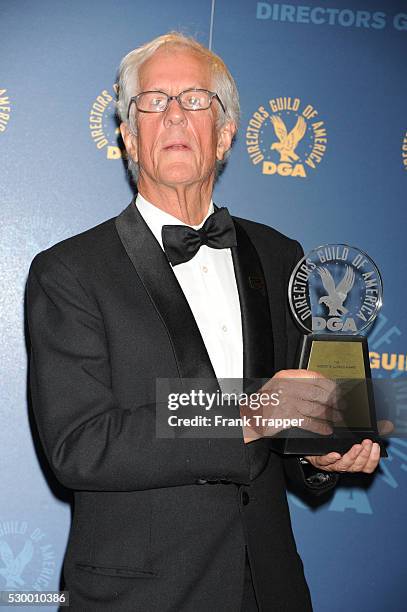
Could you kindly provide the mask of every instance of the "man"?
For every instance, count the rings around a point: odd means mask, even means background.
[[[342,457],[336,453],[307,459],[316,469],[316,477],[307,481],[297,458],[287,460],[272,451],[264,430],[248,427],[236,438],[158,438],[155,432],[155,384],[157,378],[199,379],[233,378],[270,379],[267,389],[308,373],[286,370],[293,367],[299,336],[287,310],[285,297],[289,274],[301,255],[299,245],[266,226],[241,219],[231,220],[226,210],[215,210],[211,198],[216,172],[230,148],[238,123],[238,99],[235,84],[222,60],[190,38],[174,33],[158,38],[125,56],[120,68],[118,107],[122,134],[133,174],[137,174],[138,197],[120,215],[38,254],[32,263],[28,283],[29,328],[32,342],[31,381],[33,405],[42,442],[53,470],[60,482],[75,491],[74,515],[63,570],[72,610],[103,611],[233,612],[259,610],[304,612],[312,606],[291,530],[285,492],[283,469],[300,484],[319,493],[335,485],[337,471],[373,471],[379,460],[379,448],[367,439]],[[307,416],[309,428],[320,433],[326,432],[334,411],[329,398],[329,381],[314,378],[301,399],[291,390],[291,406]]]

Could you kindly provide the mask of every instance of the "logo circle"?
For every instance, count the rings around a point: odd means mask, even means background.
[[[313,249],[298,262],[291,275],[288,290],[289,304],[294,317],[299,326],[308,333],[359,334],[373,323],[382,305],[383,299],[383,287],[380,273],[374,261],[362,250],[345,244],[327,244]]]
[[[318,111],[313,104],[305,103],[298,97],[284,97],[270,98],[264,106],[259,106],[249,120],[246,130],[246,144],[247,152],[253,164],[261,168],[262,174],[288,177],[307,178],[309,170],[314,170],[323,159],[327,146],[327,133],[325,123],[321,118]]]

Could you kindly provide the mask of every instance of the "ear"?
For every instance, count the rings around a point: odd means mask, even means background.
[[[236,132],[236,126],[234,122],[230,121],[223,125],[218,134],[218,137],[216,151],[216,156],[219,161],[223,159],[226,152],[230,149],[232,142],[234,136]]]
[[[129,127],[126,123],[122,122],[120,125],[120,130],[123,141],[125,145],[128,156],[135,162],[138,163],[138,156],[137,137],[134,133],[130,131]]]

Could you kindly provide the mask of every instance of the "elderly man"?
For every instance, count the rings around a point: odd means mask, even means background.
[[[31,265],[28,284],[29,327],[31,338],[31,391],[39,433],[52,469],[62,484],[76,491],[73,519],[64,565],[64,575],[73,611],[233,612],[259,610],[302,612],[311,609],[310,597],[291,531],[284,484],[284,469],[295,481],[318,493],[334,486],[337,471],[373,471],[379,460],[379,447],[366,439],[341,457],[336,453],[307,459],[316,469],[316,477],[307,480],[297,459],[283,459],[271,450],[266,430],[246,427],[239,437],[157,438],[154,406],[156,379],[269,378],[268,388],[288,377],[310,374],[292,371],[299,336],[285,307],[288,277],[301,252],[298,244],[264,225],[230,217],[226,209],[216,209],[211,198],[217,170],[230,149],[238,121],[238,97],[234,81],[221,59],[193,40],[171,32],[126,55],[120,67],[118,110],[131,170],[137,177],[138,196],[120,215],[37,254]],[[292,406],[302,405],[311,430],[323,433],[330,430],[329,386],[315,377],[300,401],[293,391]],[[325,419],[313,419],[312,406],[316,388]]]

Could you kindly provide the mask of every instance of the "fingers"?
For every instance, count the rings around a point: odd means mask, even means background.
[[[322,379],[318,382],[314,381],[314,379],[309,379],[299,382],[293,383],[293,390],[299,397],[303,397],[308,400],[323,403],[331,403],[336,396],[336,386],[334,382]]]
[[[329,422],[322,420],[317,419],[313,417],[305,417],[301,426],[301,430],[302,429],[318,434],[323,435],[329,435],[333,433],[333,429]]]
[[[312,384],[301,383],[297,383],[286,390],[284,387],[280,395],[282,407],[289,406],[293,406],[299,415],[329,422],[331,424],[339,424],[343,422],[341,411],[338,408],[335,399],[331,393],[332,386],[330,385],[327,389],[323,389]]]
[[[298,414],[305,416],[313,417],[326,420],[332,422],[340,419],[339,414],[333,414],[338,412],[327,403],[322,402],[310,401],[305,399],[295,400],[296,409]]]
[[[372,473],[376,468],[379,462],[380,458],[380,447],[378,443],[373,443],[371,447],[370,454],[368,459],[365,464],[363,471],[365,473]]]
[[[383,436],[388,435],[394,430],[394,425],[392,421],[386,420],[380,420],[382,421],[378,421],[378,430],[379,434]]]
[[[301,378],[305,379],[307,378],[324,379],[329,380],[326,377],[319,373],[314,371],[302,369],[282,370],[276,373],[273,377],[275,379],[281,379],[286,378],[290,379]]]
[[[368,473],[372,473],[376,468],[380,459],[380,447],[378,443],[373,443],[373,440],[366,439],[361,442],[363,443],[353,445],[350,450],[345,453],[342,457],[337,453],[331,453],[327,455],[319,457],[313,457],[307,458],[315,467],[319,467],[328,471],[343,472],[349,472],[353,473],[357,472]],[[334,460],[334,455],[341,457]]]
[[[322,387],[317,385],[309,378],[309,382],[302,380],[286,380],[280,380],[277,386],[273,385],[273,389],[277,389],[279,396],[281,402],[299,402],[303,401],[313,402],[321,404],[326,404],[336,408],[336,400],[335,385],[332,385],[332,381],[329,381],[329,385]]]
[[[322,456],[307,456],[305,457],[314,467],[324,469],[328,468],[334,464],[341,459],[341,455],[336,452],[332,452]]]
[[[274,375],[265,386],[267,387],[277,380],[281,386],[281,384],[288,385],[295,390],[294,393],[307,392],[315,394],[315,399],[318,400],[320,394],[324,393],[329,395],[337,393],[337,386],[335,381],[327,378],[317,372],[305,370],[283,370]]]
[[[335,471],[348,472],[361,471],[365,464],[367,459],[370,454],[370,448],[365,447],[361,444],[356,444],[351,447],[351,449],[344,454],[335,466]]]
[[[336,405],[337,399],[337,387],[334,381],[326,379],[321,379],[317,380],[310,378],[306,379],[298,378],[296,380],[292,379],[286,379],[279,382],[279,387],[282,393],[299,400],[306,399],[304,400],[325,404]]]
[[[341,422],[341,415],[336,410],[336,385],[334,381],[326,379],[321,375],[316,379],[317,373],[300,370],[286,370],[279,373],[263,387],[263,391],[272,389],[278,392],[279,398],[279,407],[272,410],[274,414],[281,413],[286,417],[297,418],[303,418],[302,429],[321,435],[330,435],[333,431],[332,422]]]
[[[332,426],[339,428],[347,428],[346,416],[349,406],[343,399],[341,385],[317,372],[308,370],[282,370],[274,375],[268,382],[263,389],[278,389],[280,400],[280,410],[284,412],[285,417],[290,414],[293,418],[298,415],[306,418],[306,423],[302,425],[302,428],[315,433],[326,435],[332,433]],[[378,421],[378,428],[379,434],[385,436],[391,434],[394,429],[394,425],[390,420]],[[362,455],[357,462],[357,469],[366,458],[367,450],[358,446],[354,453],[360,451]],[[348,466],[348,458],[344,463]],[[316,423],[311,423],[313,418]],[[347,466],[343,469],[347,472]]]
[[[299,373],[303,372],[307,373],[307,371],[305,370],[282,370],[278,372],[269,380],[279,379],[277,380],[284,379],[293,379],[297,378],[306,377],[306,375],[303,376]]]

